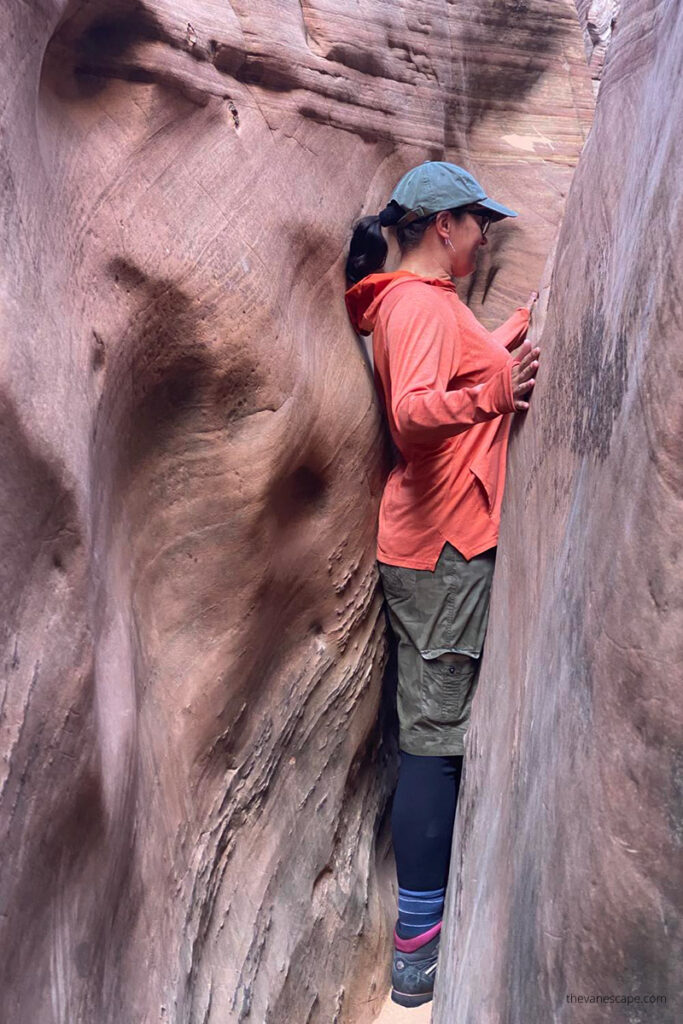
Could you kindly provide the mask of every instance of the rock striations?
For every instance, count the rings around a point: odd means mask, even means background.
[[[206,0],[10,0],[2,5],[2,228],[0,409],[3,681],[0,693],[1,1019],[17,1024],[170,1024],[360,1022],[372,1019],[386,991],[391,920],[380,901],[391,873],[382,828],[394,754],[377,723],[386,635],[374,561],[375,516],[385,468],[382,425],[365,361],[343,311],[343,258],[353,220],[382,207],[399,175],[421,159],[445,157],[466,164],[523,216],[500,230],[467,294],[472,306],[491,324],[503,318],[538,281],[590,123],[593,97],[571,0],[370,2],[360,9],[341,0],[211,3]],[[579,450],[594,444],[596,415],[605,457],[633,385],[618,349],[585,364],[573,339],[571,388],[554,385],[561,416],[574,422],[574,388],[608,390],[608,403],[564,430],[559,416],[552,421],[557,452],[573,429]],[[580,253],[584,231],[627,231],[584,187],[581,226],[562,251]],[[658,308],[645,271],[645,291],[617,278],[639,317]],[[597,339],[612,315],[598,299],[582,307]],[[665,402],[654,401],[648,429],[668,438]],[[659,441],[659,486],[673,473],[673,452]],[[666,579],[651,562],[653,593],[666,602]],[[630,127],[663,160],[652,134]]]

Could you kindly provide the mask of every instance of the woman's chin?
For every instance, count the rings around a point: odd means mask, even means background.
[[[463,264],[462,267],[455,268],[452,276],[456,278],[464,278],[473,273],[476,268],[476,259],[471,261],[467,264]]]

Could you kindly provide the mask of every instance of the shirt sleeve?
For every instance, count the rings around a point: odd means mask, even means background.
[[[483,384],[448,390],[448,381],[457,372],[462,342],[457,322],[438,302],[419,300],[414,287],[411,296],[403,298],[392,307],[386,320],[385,331],[391,383],[391,410],[400,437],[409,443],[431,443],[459,434],[474,425],[514,410],[511,374],[512,360]]]
[[[506,321],[491,333],[491,337],[503,345],[509,350],[515,347],[523,341],[528,330],[530,319],[530,311],[525,307],[519,307],[515,311]]]

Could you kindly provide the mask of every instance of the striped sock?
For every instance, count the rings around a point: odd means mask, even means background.
[[[398,905],[398,921],[397,932],[400,937],[406,939],[411,938],[425,932],[440,922],[443,916],[445,889],[422,891],[415,891],[399,888]]]

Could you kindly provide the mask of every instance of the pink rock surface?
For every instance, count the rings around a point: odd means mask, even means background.
[[[682,830],[681,758],[683,723],[680,694],[683,627],[681,510],[683,506],[682,378],[683,368],[683,208],[681,194],[683,7],[676,3],[624,2],[597,104],[595,123],[572,185],[552,273],[547,315],[540,334],[542,361],[530,412],[513,440],[486,653],[467,746],[464,792],[459,806],[445,934],[433,1019],[438,1024],[557,1022],[679,1022],[683,1017],[683,952],[681,948]],[[624,1001],[599,1004],[596,995]]]
[[[621,0],[575,0],[579,19],[584,31],[584,39],[586,55],[590,68],[596,91],[602,76],[606,56],[612,34],[616,26],[621,5]]]
[[[359,14],[340,1],[219,4],[196,0],[12,2],[2,5],[2,232],[6,255],[0,280],[3,351],[1,385],[3,686],[0,696],[0,842],[2,850],[0,1018],[14,1024],[267,1021],[366,1021],[378,1012],[386,994],[391,921],[391,863],[376,836],[391,779],[377,723],[385,632],[374,562],[375,515],[382,482],[382,430],[370,380],[343,306],[343,259],[353,219],[383,206],[398,176],[420,159],[446,157],[469,165],[523,216],[498,238],[470,291],[471,304],[490,322],[501,320],[537,282],[590,119],[591,92],[570,0],[478,4],[466,11],[448,3],[370,4]]]

